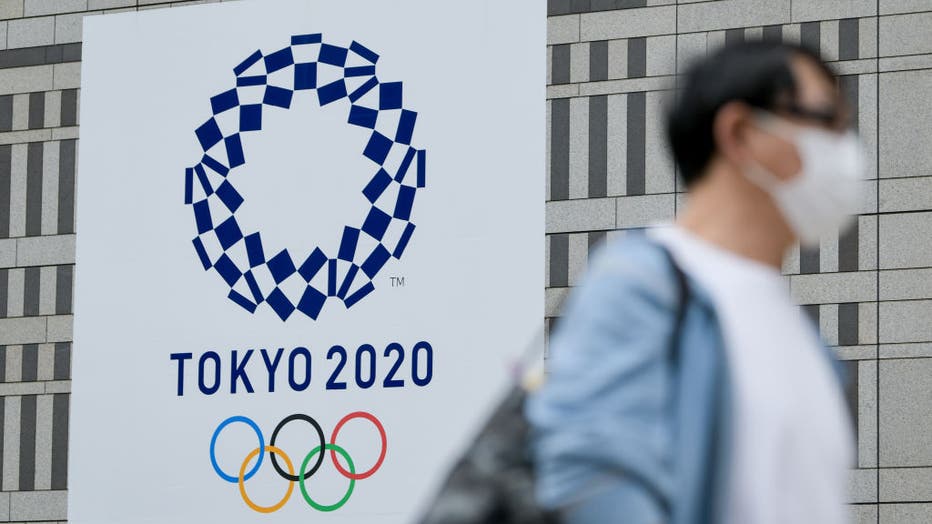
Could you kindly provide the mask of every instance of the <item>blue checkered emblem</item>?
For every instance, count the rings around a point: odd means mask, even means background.
[[[404,108],[402,82],[380,82],[375,69],[379,56],[354,40],[347,48],[323,42],[321,34],[293,35],[290,45],[267,55],[258,50],[234,68],[236,87],[210,98],[212,116],[194,131],[204,154],[198,163],[185,171],[185,203],[193,209],[197,235],[192,242],[204,270],[214,270],[230,289],[228,298],[253,314],[264,302],[284,321],[296,311],[317,320],[328,298],[336,298],[349,308],[374,291],[373,279],[391,258],[401,258],[416,226],[410,220],[416,192],[425,187],[425,151],[411,145],[418,113]],[[237,221],[236,213],[245,200],[234,186],[236,168],[249,161],[241,137],[245,133],[262,131],[263,113],[290,109],[294,97],[315,96],[319,105],[340,104],[347,106],[347,124],[371,130],[368,141],[361,148],[374,173],[360,192],[370,205],[360,224],[345,225],[337,253],[326,253],[320,246],[311,248],[308,253],[292,253],[265,245],[260,232],[247,229]],[[391,132],[385,130],[385,122],[391,122]],[[320,79],[334,79],[322,85]]]

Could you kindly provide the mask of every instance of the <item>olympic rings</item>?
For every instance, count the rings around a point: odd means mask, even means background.
[[[265,513],[272,513],[283,507],[292,494],[294,486],[294,482],[289,482],[287,490],[283,498],[277,503],[271,506],[259,506],[252,502],[246,492],[244,482],[244,473],[249,461],[263,450],[262,448],[256,448],[246,457],[241,467],[239,475],[238,482],[240,493],[243,499],[250,508],[258,512]],[[293,476],[294,470],[293,465],[289,457],[280,449],[271,445],[267,445],[264,449],[272,455],[277,454],[281,455],[287,466],[289,471]]]
[[[369,413],[358,411],[347,415],[337,423],[331,436],[330,442],[335,444],[337,435],[339,431],[346,422],[355,418],[364,418],[372,422],[376,427],[379,432],[381,440],[382,448],[380,455],[374,466],[367,471],[359,474],[352,472],[347,472],[340,464],[336,456],[336,451],[331,450],[331,457],[336,468],[342,475],[350,479],[359,480],[367,478],[373,474],[379,469],[385,457],[387,450],[387,439],[385,430],[379,420]]]
[[[319,436],[320,444],[318,447],[325,446],[326,442],[323,431],[318,423],[311,417],[301,414],[294,414],[285,418],[277,425],[272,434],[270,445],[274,446],[279,432],[286,424],[294,420],[302,420],[307,422],[313,426]],[[273,453],[271,458],[273,466],[280,476],[291,481],[298,481],[299,477],[292,474],[286,474],[279,466]],[[301,476],[302,480],[306,480],[318,470],[323,461],[323,453],[321,453],[315,465],[308,471]],[[305,472],[306,463],[300,470]]]
[[[252,420],[244,416],[232,416],[222,421],[214,431],[211,438],[209,448],[211,465],[219,477],[231,483],[237,483],[242,498],[248,507],[257,512],[264,513],[272,513],[283,507],[291,497],[294,487],[294,482],[298,482],[302,494],[308,505],[319,511],[326,512],[335,511],[347,503],[355,487],[355,482],[369,477],[381,468],[387,453],[387,438],[385,430],[380,420],[369,412],[357,411],[344,416],[336,425],[331,435],[330,442],[326,442],[322,428],[314,418],[303,414],[293,414],[286,417],[276,425],[268,446],[258,425]],[[337,434],[346,422],[357,418],[363,418],[373,423],[378,431],[381,441],[381,448],[378,459],[374,465],[366,471],[356,474],[355,464],[347,451],[336,443]],[[234,422],[244,423],[254,430],[259,440],[259,446],[255,448],[247,455],[235,477],[224,472],[219,466],[216,456],[216,443],[222,430]],[[333,505],[324,505],[313,500],[308,493],[305,482],[320,469],[326,450],[330,451],[332,462],[339,473],[350,481],[349,486],[344,496]],[[253,502],[246,493],[245,482],[257,473],[262,463],[265,452],[269,453],[275,471],[288,482],[288,488],[282,499],[272,506],[260,506]],[[285,425],[296,420],[301,420],[310,424],[319,436],[320,444],[312,449],[305,457],[297,474],[290,458],[284,451],[275,445],[279,433]],[[276,455],[283,459],[288,472],[283,470],[276,459]],[[341,455],[347,462],[348,470],[338,461],[337,454]],[[258,456],[256,463],[247,473],[248,463]],[[311,460],[316,455],[318,460],[308,469]]]
[[[355,479],[351,477],[348,489],[342,499],[336,503],[328,506],[320,504],[311,499],[306,489],[303,476],[299,482],[300,489],[305,500],[310,506],[319,511],[326,512],[333,511],[340,508],[347,502],[352,493],[355,486]],[[324,449],[330,449],[332,454],[338,452],[346,459],[351,472],[355,472],[355,467],[348,453],[343,448],[331,443],[324,445]],[[319,457],[325,454],[321,447],[319,446],[309,452],[302,464],[302,472],[312,456],[319,453]],[[338,466],[338,462],[334,458],[334,464]]]
[[[216,429],[211,439],[210,446],[210,457],[211,463],[215,471],[220,477],[229,482],[234,483],[238,483],[238,478],[224,473],[219,466],[216,460],[215,449],[216,441],[221,431],[228,425],[234,422],[241,422],[247,424],[254,430],[258,437],[259,441],[259,449],[264,451],[265,447],[264,438],[258,426],[252,420],[242,416],[232,416],[223,421]],[[259,459],[256,464],[249,473],[244,476],[242,480],[248,480],[257,472],[263,460],[264,454],[260,454]]]

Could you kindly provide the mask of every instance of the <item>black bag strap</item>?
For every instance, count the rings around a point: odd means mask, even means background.
[[[677,303],[673,331],[671,338],[671,346],[670,357],[674,365],[678,364],[679,360],[679,342],[682,326],[690,296],[690,290],[687,276],[676,261],[674,256],[668,247],[658,243],[663,252],[674,275],[677,287]]]
[[[670,340],[670,346],[668,356],[674,374],[678,372],[679,366],[679,350],[682,327],[690,296],[688,278],[678,264],[669,249],[661,243],[653,241],[664,254],[676,285],[677,293],[674,322]],[[642,478],[632,477],[635,482],[639,482],[644,489],[659,503],[663,511],[668,515],[672,515],[671,501],[654,485]]]
[[[679,371],[680,343],[682,328],[690,296],[690,290],[687,276],[678,264],[669,248],[658,242],[657,244],[664,254],[674,278],[677,289],[674,323],[670,339],[670,346],[668,356],[672,372],[676,375]],[[665,513],[672,516],[671,501],[653,489],[649,489],[660,504]],[[645,483],[646,488],[654,487]]]

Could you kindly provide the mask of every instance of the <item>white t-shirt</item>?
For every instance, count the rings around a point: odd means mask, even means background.
[[[843,397],[815,330],[800,308],[790,301],[788,283],[776,269],[712,245],[677,225],[654,228],[649,234],[669,248],[679,266],[710,294],[722,327],[731,384],[733,430],[725,511],[725,524],[841,524],[849,522],[847,503],[847,480],[855,459],[852,426]]]

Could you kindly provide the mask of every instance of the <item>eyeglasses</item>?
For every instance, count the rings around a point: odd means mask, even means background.
[[[838,108],[826,109],[815,109],[804,107],[794,102],[778,105],[775,110],[787,113],[798,118],[811,121],[827,127],[835,128],[848,127],[849,124],[843,114]]]

